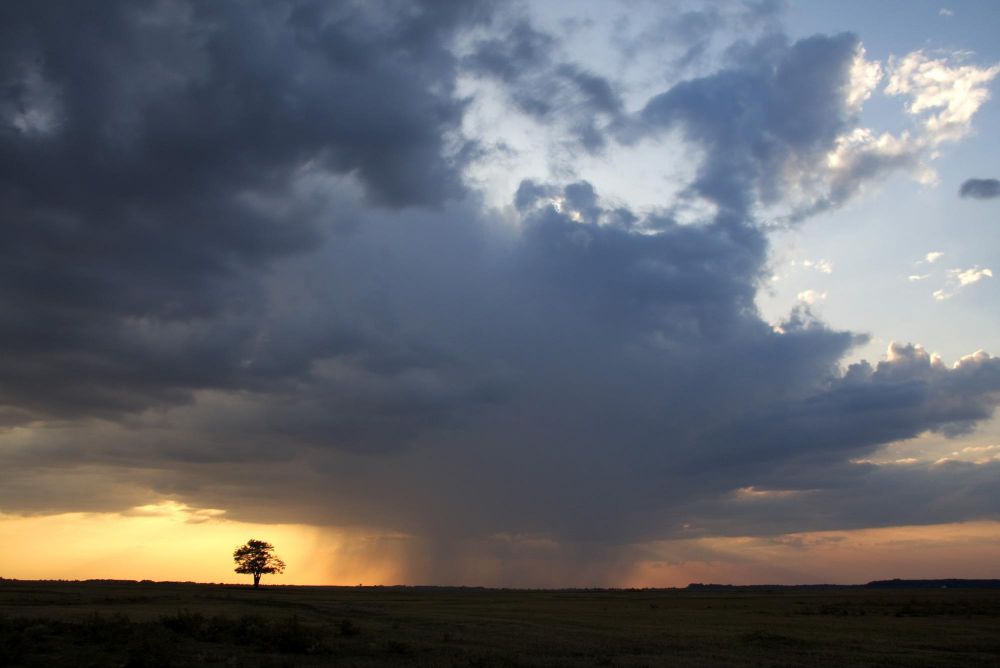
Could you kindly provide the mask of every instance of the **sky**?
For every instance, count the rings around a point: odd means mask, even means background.
[[[1000,104],[1000,10],[994,2],[445,2],[4,2],[0,8],[0,492],[0,577],[235,581],[231,551],[250,537],[271,541],[289,569],[266,583],[653,587],[702,582],[755,583],[863,582],[877,578],[1000,577],[1000,290]]]

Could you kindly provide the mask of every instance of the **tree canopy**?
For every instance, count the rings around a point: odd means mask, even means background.
[[[252,574],[254,587],[258,587],[262,574],[268,574],[283,573],[286,564],[280,558],[273,554],[274,547],[268,542],[251,538],[247,543],[234,550],[233,557],[236,564],[235,572],[242,574]]]

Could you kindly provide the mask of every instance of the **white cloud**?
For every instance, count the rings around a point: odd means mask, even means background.
[[[935,291],[932,295],[936,300],[945,300],[957,294],[959,290],[976,283],[986,278],[992,278],[994,272],[989,268],[981,268],[977,265],[968,269],[948,269],[946,287]]]
[[[864,60],[864,50],[859,47],[845,91],[844,103],[847,110],[857,113],[881,82],[888,79],[882,90],[886,95],[906,97],[905,112],[919,121],[916,127],[896,134],[858,125],[839,135],[821,163],[810,169],[800,168],[799,202],[791,219],[801,218],[842,204],[865,189],[866,185],[898,170],[904,171],[923,184],[934,185],[938,178],[930,164],[937,156],[937,148],[941,143],[957,141],[970,133],[972,117],[989,97],[988,84],[1000,71],[1000,65],[985,67],[958,64],[966,54],[955,52],[937,59],[930,58],[919,50],[902,57],[891,57],[885,65]]]
[[[1000,71],[1000,65],[984,68],[967,65],[951,66],[946,58],[930,59],[921,51],[916,51],[900,59],[889,58],[889,79],[884,91],[890,95],[902,95],[910,98],[905,108],[909,114],[922,117],[925,136],[921,139],[933,145],[946,141],[954,141],[965,136],[971,128],[971,118],[989,97],[987,85]],[[958,53],[952,56],[958,60]]]
[[[922,344],[908,344],[893,340],[888,344],[886,352],[886,359],[888,362],[903,363],[910,361],[914,361],[924,364],[941,364],[940,356],[935,353],[928,353]]]
[[[871,128],[857,127],[835,139],[835,147],[826,155],[826,164],[833,187],[847,188],[852,186],[851,180],[855,178],[855,173],[861,170],[868,163],[875,161],[882,163],[906,164],[913,161],[911,136],[905,132],[898,137],[888,133],[877,134]]]
[[[909,275],[907,278],[908,281],[913,282],[921,281],[929,278],[930,274],[925,274],[921,275]]]
[[[960,286],[965,286],[973,284],[984,278],[991,278],[993,275],[991,269],[987,268],[980,268],[978,266],[964,270],[954,269],[950,270],[949,274],[955,277],[958,281]]]
[[[951,17],[955,14],[954,13],[953,11],[947,8],[941,8],[939,11],[939,15],[945,17]]]
[[[883,67],[878,61],[867,61],[865,58],[866,50],[859,45],[851,68],[846,101],[849,108],[855,111],[859,111],[864,102],[869,99],[883,77]]]
[[[934,263],[939,259],[944,256],[944,253],[939,251],[930,251],[925,256],[925,261],[929,263]]]
[[[806,259],[802,261],[802,265],[807,268],[811,268],[825,274],[831,274],[833,270],[833,266],[831,262],[825,259],[813,260]]]
[[[811,289],[806,290],[798,293],[797,298],[799,301],[810,305],[826,300],[827,296],[827,292],[821,292]]]

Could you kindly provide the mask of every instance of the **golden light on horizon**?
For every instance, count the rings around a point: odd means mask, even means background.
[[[222,509],[198,509],[170,501],[139,506],[125,513],[70,513],[30,516],[0,514],[0,538],[7,547],[0,561],[0,576],[21,579],[115,579],[247,583],[247,578],[233,573],[232,550],[252,537],[268,540],[289,566],[283,575],[265,577],[264,584],[334,585],[451,584],[498,586],[574,586],[661,587],[684,586],[690,582],[749,583],[854,583],[893,578],[996,577],[995,563],[1000,563],[1000,522],[986,522],[801,533],[770,537],[724,537],[661,541],[622,547],[619,554],[601,566],[574,564],[574,550],[554,542],[540,553],[532,543],[518,569],[499,569],[488,542],[454,558],[453,569],[429,568],[425,543],[404,535],[373,531],[345,530],[296,524],[255,524],[227,519]]]
[[[855,584],[884,579],[930,579],[953,578],[988,579],[998,577],[996,564],[1000,562],[1000,521],[979,521],[962,523],[794,533],[775,536],[753,537],[715,537],[653,544],[652,551],[664,554],[664,558],[640,560],[626,579],[625,587],[676,586],[676,577],[681,574],[685,582],[708,582],[732,584]],[[685,545],[680,558],[669,556],[678,552],[678,542]]]
[[[0,514],[0,540],[9,547],[0,559],[0,576],[21,579],[117,579],[246,583],[248,578],[233,572],[232,551],[253,536],[275,544],[275,552],[289,564],[284,574],[265,578],[264,584],[372,584],[391,576],[391,572],[378,563],[365,564],[348,558],[351,578],[343,579],[346,573],[336,567],[335,558],[345,543],[358,539],[345,532],[298,524],[256,524],[225,519],[222,509],[197,509],[171,501],[138,506],[125,513],[70,513],[28,516]]]

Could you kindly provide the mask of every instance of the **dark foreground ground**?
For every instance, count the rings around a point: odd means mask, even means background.
[[[159,583],[34,582],[0,581],[0,666],[381,666],[389,665],[502,666],[1000,666],[1000,590],[996,589],[647,591],[583,591],[551,592],[429,588],[264,587],[260,590],[235,586]]]

